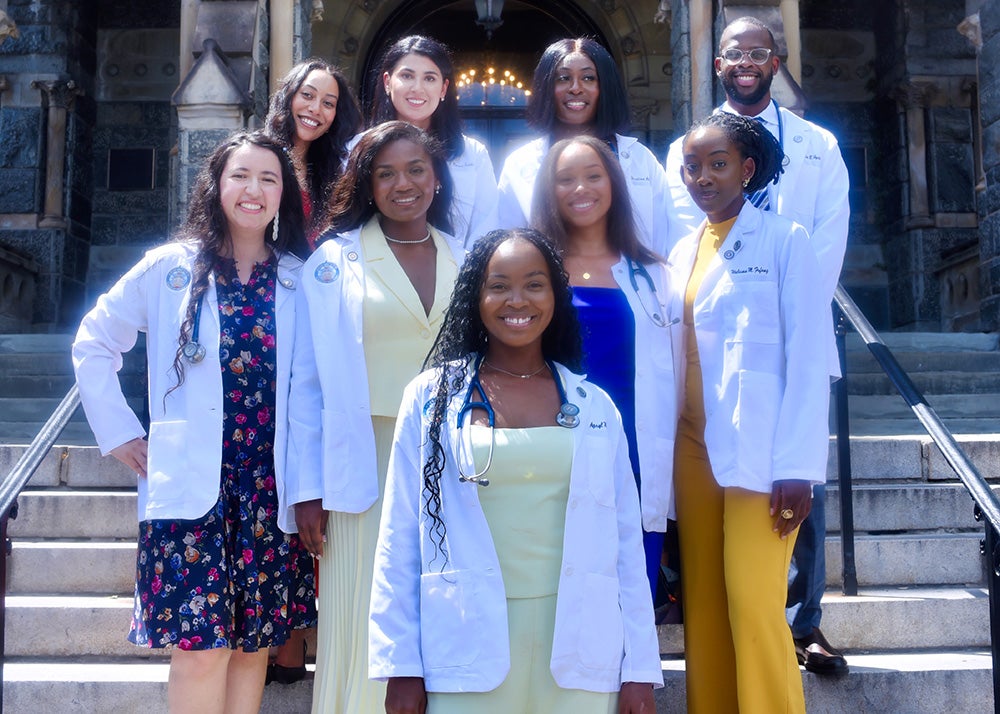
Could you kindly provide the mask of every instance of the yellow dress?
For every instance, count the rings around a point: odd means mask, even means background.
[[[385,481],[394,428],[403,387],[418,374],[439,330],[459,270],[449,247],[436,231],[431,231],[437,250],[434,302],[429,314],[425,314],[418,295],[385,240],[375,216],[360,232],[365,272],[365,290],[363,306],[364,346],[376,447],[380,497],[373,506],[361,514],[330,512],[324,556],[320,559],[318,645],[312,708],[315,714],[380,714],[384,713],[385,684],[368,680],[368,618],[375,546],[377,539]]]
[[[702,376],[692,308],[706,271],[736,219],[705,226],[685,295],[684,320],[686,355],[685,405],[680,417],[675,445],[674,483],[682,569],[682,595],[684,603],[687,710],[693,714],[736,712],[743,714],[804,714],[805,708],[801,679],[784,613],[788,569],[795,536],[782,540],[773,532],[769,508],[770,495],[734,487],[722,489],[714,479],[704,437],[706,420]]]
[[[503,683],[491,692],[428,693],[427,714],[610,714],[617,711],[618,694],[559,688],[551,674],[550,666],[555,622],[556,596],[561,565],[566,511],[573,454],[573,434],[568,428],[555,426],[517,429],[496,429],[496,445],[489,473],[490,485],[477,491],[498,556],[506,594],[512,667]],[[474,426],[471,433],[477,470],[485,466],[490,439],[488,427]]]

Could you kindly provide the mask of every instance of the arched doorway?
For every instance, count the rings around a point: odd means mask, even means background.
[[[439,39],[452,49],[457,75],[475,73],[474,77],[489,90],[486,79],[492,74],[497,85],[503,82],[508,91],[460,92],[460,103],[467,133],[486,143],[498,173],[507,154],[531,133],[524,120],[523,92],[530,87],[532,73],[541,54],[550,43],[565,37],[592,36],[614,52],[597,24],[574,3],[563,0],[513,0],[503,3],[501,19],[504,23],[489,35],[485,29],[476,24],[477,15],[474,0],[443,2],[439,0],[414,0],[400,5],[377,30],[363,60],[362,104],[367,108],[374,91],[379,91],[378,65],[384,48],[400,37],[410,34],[424,34]],[[510,76],[515,80],[508,86]]]

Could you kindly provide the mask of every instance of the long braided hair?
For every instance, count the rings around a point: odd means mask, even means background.
[[[283,188],[278,213],[278,235],[271,244],[276,254],[291,253],[303,258],[308,256],[309,249],[305,239],[303,207],[294,170],[283,143],[262,131],[240,131],[231,135],[215,149],[205,162],[197,177],[191,197],[185,222],[175,236],[175,240],[192,243],[198,249],[192,266],[191,293],[178,338],[178,345],[172,367],[177,379],[176,384],[168,390],[167,395],[183,384],[185,375],[183,349],[192,334],[197,308],[209,286],[209,277],[217,256],[230,254],[232,250],[227,221],[220,199],[221,178],[230,157],[235,150],[244,145],[256,146],[272,152],[279,160]],[[274,220],[264,229],[268,237],[273,236]]]
[[[534,229],[519,228],[492,231],[478,240],[461,268],[439,333],[422,368],[438,370],[437,381],[430,407],[427,440],[429,446],[427,459],[423,466],[423,495],[428,514],[432,522],[431,537],[447,563],[446,527],[440,515],[441,501],[440,481],[447,457],[441,443],[441,434],[449,401],[464,387],[471,363],[485,353],[488,334],[480,314],[480,299],[490,259],[501,244],[512,239],[526,240],[537,248],[548,266],[555,300],[552,320],[542,335],[542,349],[545,359],[558,361],[575,372],[581,369],[583,357],[580,329],[569,283],[558,249],[552,241]]]

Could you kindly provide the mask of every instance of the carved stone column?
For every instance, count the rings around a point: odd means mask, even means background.
[[[269,75],[269,90],[272,95],[278,88],[281,80],[293,66],[293,41],[295,4],[293,0],[271,0],[270,7],[269,52],[270,56]]]
[[[937,90],[932,83],[910,81],[898,86],[890,95],[900,105],[905,117],[906,125],[909,189],[909,205],[906,211],[905,229],[933,226],[934,221],[930,214],[930,205],[928,191],[927,162],[927,141],[926,110]]]
[[[63,214],[63,200],[66,141],[67,115],[76,97],[83,93],[72,80],[36,80],[31,83],[32,88],[40,90],[42,97],[42,106],[46,113],[46,149],[45,186],[43,214],[39,222],[40,228],[66,228],[66,220]]]

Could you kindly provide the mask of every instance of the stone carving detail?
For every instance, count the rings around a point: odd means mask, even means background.
[[[903,107],[909,109],[929,106],[938,91],[938,87],[934,84],[926,82],[905,82],[892,89],[889,94],[891,98],[903,105]]]
[[[323,18],[324,6],[323,0],[312,0],[310,19],[311,23],[321,22]]]
[[[0,45],[8,38],[18,39],[21,36],[19,30],[14,22],[5,11],[0,10]]]
[[[83,94],[73,80],[32,80],[31,87],[40,91],[47,106],[68,110],[71,106],[76,97]]]

